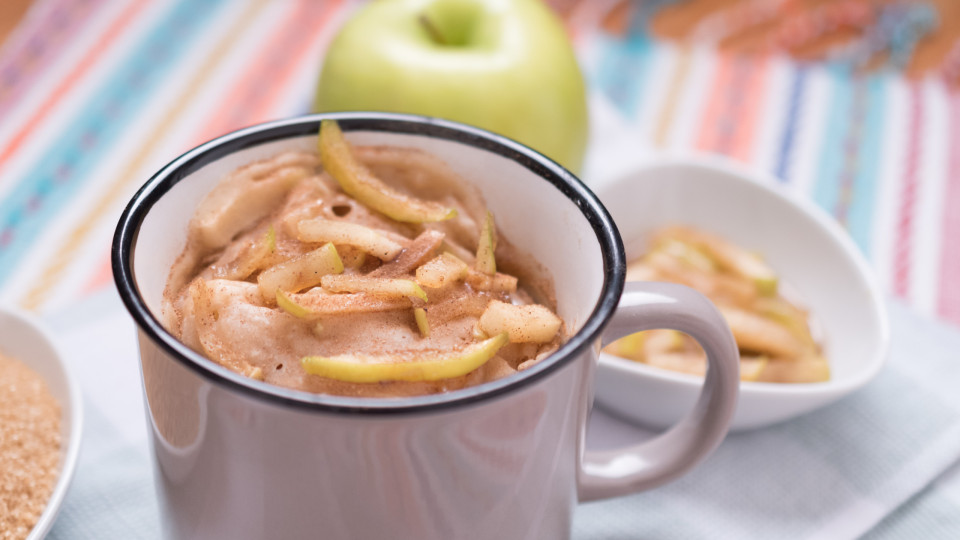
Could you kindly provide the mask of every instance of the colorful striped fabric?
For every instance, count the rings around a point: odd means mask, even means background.
[[[0,111],[14,110],[0,120],[0,300],[39,310],[56,308],[110,285],[108,246],[119,211],[141,183],[167,161],[196,144],[245,125],[306,112],[325,44],[348,7],[344,1],[284,0],[231,0],[126,2],[121,0],[40,0],[0,53]]]
[[[200,142],[245,125],[307,112],[325,46],[354,3],[346,0],[157,0],[138,2],[119,0],[40,0],[0,52],[0,300],[38,310],[55,309],[110,285],[108,246],[120,210],[139,185],[169,159]],[[889,72],[858,77],[839,67],[799,64],[779,56],[744,58],[722,55],[707,46],[679,46],[655,41],[643,31],[657,2],[644,2],[620,34],[598,30],[600,17],[586,8],[574,10],[570,22],[592,90],[607,99],[635,129],[637,146],[722,153],[768,171],[795,192],[816,201],[843,224],[872,263],[884,288],[924,313],[960,323],[960,169],[960,98],[934,77],[913,83]]]
[[[795,192],[817,202],[843,225],[872,264],[884,289],[926,314],[960,324],[960,129],[960,99],[942,80],[932,77],[914,83],[888,71],[859,77],[837,66],[800,64],[783,57],[728,57],[710,49],[661,43],[628,33],[622,36],[601,35],[587,60],[588,80],[635,126],[639,144],[669,149],[690,149],[723,154],[768,171]],[[653,120],[645,111],[659,111]]]

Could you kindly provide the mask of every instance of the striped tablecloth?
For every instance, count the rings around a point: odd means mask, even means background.
[[[960,95],[935,76],[912,82],[891,71],[856,77],[840,66],[799,64],[783,57],[747,58],[721,55],[708,48],[663,45],[636,31],[623,36],[599,35],[585,49],[585,63],[594,90],[609,99],[637,131],[637,145],[662,149],[693,149],[724,154],[768,171],[797,192],[812,199],[838,219],[872,263],[883,289],[926,314],[960,324]]]
[[[40,0],[0,52],[0,300],[40,311],[61,307],[110,284],[106,248],[121,207],[142,182],[172,157],[205,140],[251,123],[306,113],[326,43],[354,4],[340,0],[179,0],[134,2],[118,0]],[[726,154],[769,171],[837,217],[871,261],[884,288],[919,311],[960,324],[960,156],[960,96],[935,77],[911,82],[890,71],[855,77],[838,67],[798,64],[782,57],[747,58],[721,55],[708,48],[676,46],[655,41],[643,32],[643,9],[628,31],[616,36],[597,29],[586,10],[577,10],[573,22],[584,68],[596,99],[607,100],[631,127],[631,144],[648,149],[695,149]]]
[[[72,313],[88,297],[111,287],[108,246],[121,209],[145,179],[176,155],[210,138],[247,125],[307,112],[326,44],[356,3],[346,0],[39,0],[0,50],[0,301],[49,314]],[[746,58],[722,55],[707,47],[670,45],[650,39],[645,30],[643,8],[624,32],[601,31],[596,10],[578,8],[569,20],[591,91],[593,113],[618,130],[595,133],[585,180],[594,184],[612,170],[599,142],[611,142],[641,154],[664,150],[691,149],[721,153],[771,172],[792,190],[817,202],[845,226],[874,268],[885,291],[921,316],[960,326],[960,96],[934,77],[910,82],[896,73],[882,72],[857,77],[837,66],[799,64],[780,56]],[[940,479],[947,493],[959,493],[960,473]],[[929,497],[908,503],[931,513]]]

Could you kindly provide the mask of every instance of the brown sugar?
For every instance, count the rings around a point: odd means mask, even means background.
[[[0,540],[26,539],[42,513],[55,485],[60,462],[60,408],[40,376],[18,361],[0,354]]]

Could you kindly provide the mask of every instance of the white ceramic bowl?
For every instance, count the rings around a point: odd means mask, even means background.
[[[0,308],[0,353],[19,360],[42,377],[52,395],[61,406],[61,457],[58,479],[45,509],[29,535],[27,540],[38,540],[45,537],[53,525],[71,481],[79,455],[82,427],[82,403],[79,389],[50,333],[33,317],[25,313],[7,308]]]
[[[832,380],[823,383],[797,384],[742,382],[739,402],[732,424],[732,430],[745,430],[777,423],[824,406],[863,386],[880,371],[886,356],[889,332],[885,309],[877,287],[857,247],[835,221],[812,203],[789,195],[778,188],[776,180],[723,158],[699,155],[663,158],[597,188],[597,193],[614,218],[623,238],[629,260],[643,253],[649,232],[667,224],[688,224],[720,235],[739,245],[763,255],[785,283],[795,290],[821,328],[825,354],[831,364]],[[666,427],[676,422],[693,406],[699,394],[702,378],[665,370],[603,354],[597,375],[596,400],[605,408],[621,416],[652,427]]]

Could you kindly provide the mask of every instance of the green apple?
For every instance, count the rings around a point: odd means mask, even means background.
[[[588,136],[587,107],[583,80],[569,38],[558,17],[540,0],[378,0],[368,3],[345,24],[328,49],[318,86],[315,107],[317,111],[369,110],[412,113],[445,118],[481,127],[524,143],[578,173],[581,166]]]

